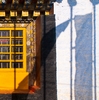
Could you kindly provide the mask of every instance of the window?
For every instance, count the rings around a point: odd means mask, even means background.
[[[24,37],[25,37],[24,29],[20,28],[22,29],[16,29],[16,30],[8,28],[10,29],[6,30],[0,30],[0,69],[4,68],[8,69],[7,68],[9,69],[14,68],[20,69],[21,67],[21,69],[27,65],[25,64],[23,63],[26,62],[26,58],[25,54],[26,56],[25,41],[26,41]]]

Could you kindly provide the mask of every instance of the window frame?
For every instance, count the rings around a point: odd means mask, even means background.
[[[10,35],[11,36],[4,37],[0,37],[0,39],[7,38],[8,39],[9,37],[10,41],[10,44],[0,44],[0,46],[10,46],[10,52],[0,52],[0,54],[10,54],[10,59],[8,60],[0,60],[0,62],[10,62],[10,68],[0,68],[0,71],[26,71],[26,64],[27,66],[26,61],[26,29],[24,28],[0,28],[0,32],[1,31],[5,30],[3,31],[9,31]],[[23,52],[17,52],[15,53],[11,51],[11,50],[14,45],[14,43],[13,45],[11,41],[14,37],[11,35],[12,33],[11,34],[12,30],[19,31],[17,30],[23,31],[23,36],[19,37],[16,37],[16,39],[21,38],[23,39],[23,44],[18,44],[14,46],[23,46]],[[16,62],[23,62],[23,68],[12,68],[11,66],[13,61],[14,62],[14,60],[12,60],[12,56],[11,58],[12,54],[23,54],[23,59],[21,60],[16,60]]]

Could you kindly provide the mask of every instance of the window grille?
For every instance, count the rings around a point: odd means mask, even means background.
[[[26,52],[24,48],[25,42],[23,41],[27,40],[23,37],[25,37],[23,33],[23,30],[16,30],[11,29],[7,30],[0,30],[0,69],[3,68],[3,69],[6,68],[17,68],[17,69],[21,68],[21,69],[23,68],[23,64],[25,64],[22,62],[27,62],[24,60],[25,58],[24,54],[26,54]]]

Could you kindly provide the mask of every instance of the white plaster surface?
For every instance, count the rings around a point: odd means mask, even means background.
[[[54,3],[54,13],[56,17],[56,49],[56,55],[57,61],[56,59],[57,65],[57,96],[58,100],[70,100],[70,20],[69,22],[69,23],[65,29],[63,29],[63,26],[57,27],[61,24],[65,22],[70,19],[70,7],[67,1],[68,0],[62,0],[62,2],[60,3],[57,2],[58,0]],[[73,17],[72,22],[73,32],[72,30],[73,35],[73,39],[72,44],[73,44],[73,48],[75,48],[76,33],[75,28],[74,17],[77,15],[83,15],[91,13],[93,14],[93,6],[90,0],[76,0],[78,4],[73,7]],[[97,4],[96,7],[96,77],[97,91],[97,100],[99,100],[99,4]],[[72,89],[73,95],[72,100],[75,100],[74,90],[75,72],[76,68],[75,56],[75,49],[72,50],[73,56],[72,54],[73,62],[72,60],[73,67],[72,65],[73,70],[72,77]],[[93,72],[92,70],[92,75],[94,75],[94,67],[92,65]],[[93,91],[94,91],[94,82],[91,83],[93,83],[92,86]],[[94,53],[94,49],[92,44],[92,53]],[[93,92],[93,96],[92,100],[96,100],[94,98],[94,92]],[[94,76],[92,77],[92,81],[94,81]],[[92,40],[94,38],[93,36]],[[94,32],[93,28],[92,29]],[[92,41],[93,43],[93,40]],[[92,55],[93,57],[93,54]]]
[[[99,4],[97,5],[96,6],[96,83],[97,89],[96,87],[97,91],[97,95],[96,93],[97,99],[98,100],[99,100]]]

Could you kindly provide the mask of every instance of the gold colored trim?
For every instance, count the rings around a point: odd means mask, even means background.
[[[22,16],[25,17],[29,16],[29,12],[27,11],[22,11]]]
[[[34,18],[35,17],[40,15],[40,11],[34,11],[33,14]]]
[[[10,16],[13,17],[17,16],[17,11],[10,11]]]
[[[6,16],[5,13],[5,11],[0,11],[0,17],[2,17]]]
[[[45,15],[49,15],[50,14],[49,11],[45,11]]]

